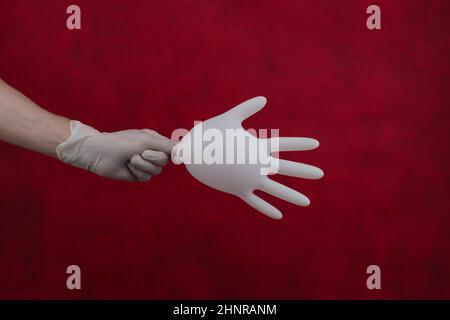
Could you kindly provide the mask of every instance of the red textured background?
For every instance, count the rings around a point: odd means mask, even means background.
[[[214,191],[194,180],[183,167],[169,165],[163,173],[146,185],[110,181],[37,154],[0,143],[0,298],[450,298],[450,260],[449,149],[450,123],[449,110],[450,2],[446,0],[348,1],[116,1],[0,1],[0,77],[49,110],[82,121],[104,131],[149,127],[169,136],[174,128],[190,128],[194,120],[204,120],[256,95],[266,95],[269,105],[247,123],[257,128],[280,128],[281,136],[311,136],[320,140],[321,146],[317,151],[284,155],[289,158],[317,165],[325,170],[324,180],[310,181],[284,177],[278,179],[303,192],[313,201],[308,209],[269,199],[285,213],[282,221],[269,220],[234,197]],[[367,5],[377,3],[382,9],[382,31],[368,31],[365,25]],[[76,263],[82,268],[82,291],[67,291],[65,267]],[[82,8],[82,31],[66,30],[66,7],[74,2]],[[366,266],[377,263],[382,269],[382,291],[369,291],[366,287]]]

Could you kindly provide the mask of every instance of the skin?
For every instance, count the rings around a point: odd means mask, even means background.
[[[0,140],[28,149],[56,158],[56,146],[61,143],[67,140],[71,133],[69,119],[50,113],[39,106],[21,93],[10,86],[0,78]]]
[[[149,129],[127,130],[121,132],[101,133],[92,136],[85,140],[83,145],[86,158],[78,157],[76,161],[81,161],[82,158],[89,163],[89,155],[105,161],[96,163],[95,167],[91,166],[91,171],[101,176],[113,179],[132,181],[149,181],[152,175],[157,175],[162,171],[162,167],[167,164],[173,143],[167,138]],[[0,79],[0,140],[40,153],[57,158],[57,146],[68,140],[72,133],[70,119],[56,115],[43,109],[24,95]],[[86,164],[76,164],[69,161],[69,163],[87,169]]]

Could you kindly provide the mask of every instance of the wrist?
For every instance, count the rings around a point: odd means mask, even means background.
[[[56,146],[56,147],[60,144],[68,140],[71,134],[71,128],[70,124],[71,120],[62,117],[58,117],[60,121],[59,120],[60,124],[59,126],[55,126],[54,138],[54,142]]]
[[[64,162],[81,168],[88,169],[88,164],[84,164],[79,162],[80,158],[82,158],[81,149],[84,142],[87,138],[98,133],[97,130],[76,120],[69,120],[69,134],[64,141],[56,146],[56,154],[59,159]]]
[[[60,116],[52,115],[47,119],[42,119],[40,123],[41,127],[39,130],[35,130],[31,129],[30,134],[34,136],[34,140],[37,141],[34,145],[28,147],[28,148],[48,155],[53,157],[57,157],[57,153],[56,150],[57,146],[65,141],[69,138],[71,133],[70,128],[70,120]],[[27,147],[26,145],[23,146]]]

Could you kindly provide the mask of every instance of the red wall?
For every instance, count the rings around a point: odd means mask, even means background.
[[[0,1],[0,6],[0,77],[49,110],[82,121],[104,131],[150,127],[168,136],[175,128],[190,128],[195,120],[204,120],[256,95],[266,95],[269,105],[246,123],[253,128],[280,128],[281,136],[311,136],[322,142],[317,151],[285,154],[287,158],[317,165],[325,170],[325,178],[315,182],[279,176],[279,180],[307,194],[313,203],[305,209],[270,198],[284,213],[284,219],[276,222],[256,212],[238,199],[213,190],[195,181],[184,168],[170,165],[147,185],[110,181],[34,153],[0,143],[0,298],[450,298],[449,121],[449,2],[417,0],[375,1],[382,9],[382,31],[370,31],[365,27],[366,9],[373,1],[99,1]],[[74,263],[82,268],[82,291],[67,291],[65,267]],[[66,27],[66,6],[77,2],[82,11],[82,31],[69,31]],[[366,287],[366,268],[375,263],[382,269],[382,291],[369,291]]]

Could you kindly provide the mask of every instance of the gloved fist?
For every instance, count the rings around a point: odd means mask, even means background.
[[[162,170],[162,167],[167,164],[171,150],[174,144],[172,141],[154,131],[148,129],[138,130],[127,130],[109,133],[103,133],[78,121],[71,121],[70,124],[72,133],[68,140],[57,146],[56,152],[60,160],[66,163],[92,172],[100,176],[118,180],[135,181],[146,181],[150,180],[151,176],[159,174]]]

